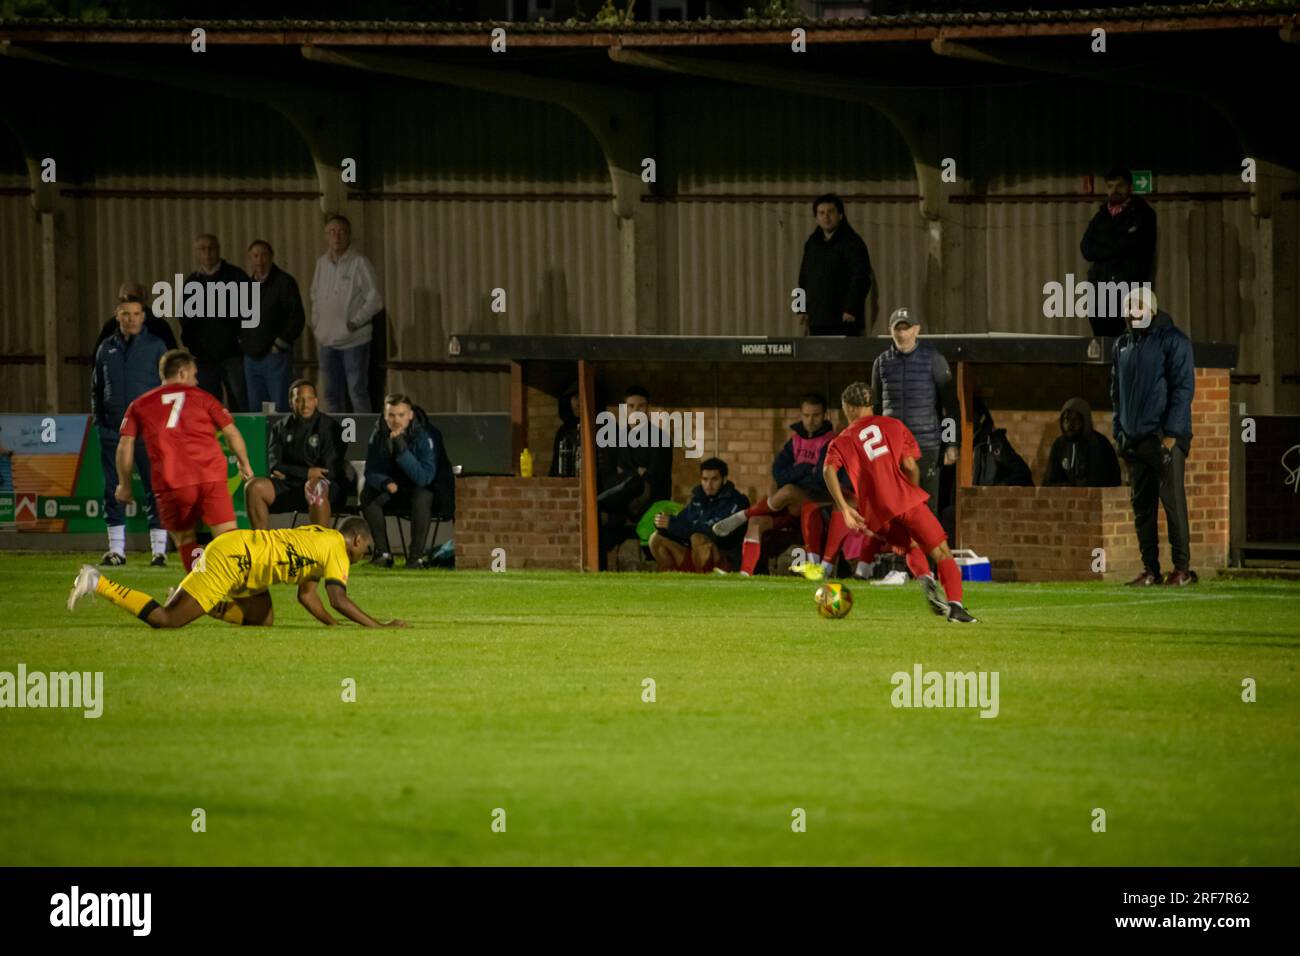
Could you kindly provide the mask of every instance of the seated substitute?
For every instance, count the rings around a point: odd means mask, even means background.
[[[801,525],[808,565],[819,565],[823,529],[820,507],[804,507],[829,502],[830,498],[822,478],[822,467],[828,446],[835,437],[834,429],[827,416],[827,401],[821,394],[811,393],[800,399],[800,421],[789,425],[792,434],[773,462],[772,471],[777,490],[766,499],[714,524],[711,532],[723,538],[748,523],[743,545],[742,576],[748,576],[754,573],[761,555],[763,533],[769,530]]]
[[[386,526],[386,515],[410,516],[411,524],[410,544],[406,560],[407,567],[425,568],[431,565],[422,552],[429,525],[435,512],[451,515],[454,511],[454,477],[440,431],[429,422],[425,413],[404,394],[391,394],[385,398],[383,417],[377,422],[367,450],[364,485],[360,498],[361,511],[371,530],[376,545],[373,565],[393,567]]]
[[[1059,421],[1061,436],[1054,441],[1049,456],[1049,468],[1043,484],[1078,487],[1115,487],[1121,485],[1121,475],[1117,456],[1108,439],[1093,429],[1091,408],[1084,399],[1075,397],[1066,402],[1060,412]]]
[[[254,530],[269,528],[269,515],[289,512],[308,512],[311,524],[329,528],[333,512],[343,506],[355,479],[346,459],[341,426],[338,421],[318,411],[317,391],[313,383],[301,378],[292,384],[289,391],[292,413],[273,425],[268,444],[268,477],[258,477],[246,487],[246,501],[250,524]]]
[[[728,538],[719,538],[710,530],[715,522],[747,507],[750,501],[727,479],[728,469],[724,460],[711,457],[700,464],[700,484],[693,490],[690,502],[684,510],[672,517],[663,512],[655,516],[656,531],[649,538],[649,547],[661,571],[706,573],[715,568],[729,570],[728,552],[734,552],[740,541],[741,531],[738,527]]]
[[[163,606],[147,594],[108,580],[94,566],[82,565],[66,605],[70,611],[89,594],[101,596],[155,628],[182,628],[205,614],[235,624],[270,627],[274,617],[269,587],[274,584],[297,584],[299,603],[314,617],[326,626],[339,623],[323,606],[316,588],[323,580],[332,608],[363,627],[409,627],[401,619],[382,623],[366,614],[349,598],[346,589],[350,565],[370,553],[374,544],[364,520],[350,517],[339,530],[315,526],[267,531],[234,530],[215,538]]]
[[[670,437],[649,422],[652,414],[649,392],[643,387],[633,385],[626,389],[624,398],[629,424],[636,413],[647,416],[647,442],[638,446],[620,445],[604,450],[598,482],[602,489],[596,498],[600,524],[599,537],[601,561],[605,560],[607,553],[628,539],[636,536],[635,526],[653,502],[670,498],[672,485],[672,451]]]

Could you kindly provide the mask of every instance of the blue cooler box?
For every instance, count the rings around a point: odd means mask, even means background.
[[[972,550],[966,549],[953,550],[954,558],[960,569],[962,581],[981,582],[991,582],[991,566],[988,558],[979,556]]]

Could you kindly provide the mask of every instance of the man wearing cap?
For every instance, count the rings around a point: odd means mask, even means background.
[[[817,225],[805,243],[798,284],[805,294],[805,313],[803,317],[809,335],[859,336],[864,335],[866,301],[872,282],[872,268],[866,243],[845,219],[843,200],[833,194],[827,194],[814,199],[813,210]]]
[[[921,474],[920,487],[930,495],[928,506],[937,517],[940,466],[956,464],[960,442],[960,421],[954,377],[945,358],[931,346],[919,342],[920,323],[907,307],[900,307],[891,314],[888,325],[893,345],[876,359],[872,368],[872,394],[878,397],[879,414],[903,420],[916,439],[923,456],[918,462]]]
[[[1196,384],[1192,345],[1186,335],[1174,325],[1170,316],[1159,309],[1155,295],[1147,287],[1130,291],[1123,306],[1130,329],[1116,341],[1113,352],[1110,394],[1114,411],[1113,430],[1119,455],[1128,463],[1131,500],[1143,567],[1142,573],[1128,583],[1132,586],[1177,586],[1197,583],[1197,574],[1190,569],[1189,526],[1184,469],[1192,438],[1191,405]],[[1158,505],[1164,505],[1174,571],[1162,580],[1159,562]]]

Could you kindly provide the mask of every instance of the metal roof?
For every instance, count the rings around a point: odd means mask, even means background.
[[[795,26],[837,42],[871,39],[929,40],[935,37],[1016,36],[1076,33],[1081,26],[1153,31],[1274,28],[1300,25],[1300,4],[1264,3],[1237,5],[1191,4],[1070,10],[910,13],[847,19],[638,21],[615,26],[586,21],[439,21],[216,20],[202,19],[77,21],[68,19],[0,19],[0,34],[38,39],[65,40],[74,35],[82,41],[115,42],[120,34],[162,34],[202,27],[230,42],[307,42],[316,37],[361,43],[390,42],[406,44],[433,37],[476,39],[496,28],[506,28],[513,38],[582,38],[583,45],[617,44],[652,38],[661,42],[769,42],[783,37]]]

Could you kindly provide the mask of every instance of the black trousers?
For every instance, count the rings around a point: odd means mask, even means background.
[[[601,556],[628,538],[635,537],[635,525],[650,503],[649,490],[643,477],[634,472],[600,494],[597,499],[597,509],[602,519],[598,533]]]
[[[376,554],[391,553],[386,527],[386,517],[390,515],[409,517],[411,526],[407,560],[412,561],[423,553],[433,510],[434,493],[431,488],[399,484],[397,492],[377,491],[368,485],[363,488],[360,497],[360,510],[370,529]]]
[[[197,385],[226,404],[230,412],[248,412],[248,396],[244,371],[244,356],[240,355],[218,361],[202,360],[197,363]],[[222,389],[224,383],[226,396],[223,400]]]
[[[917,463],[920,473],[920,488],[929,494],[927,506],[937,518],[939,514],[939,496],[943,448],[929,449],[923,449]]]
[[[1188,511],[1185,488],[1185,451],[1177,444],[1172,448],[1169,465],[1163,465],[1161,443],[1153,435],[1139,442],[1127,458],[1130,483],[1130,494],[1143,568],[1154,574],[1160,575],[1158,524],[1158,506],[1163,505],[1167,523],[1171,556],[1175,570],[1188,570],[1190,566]]]

